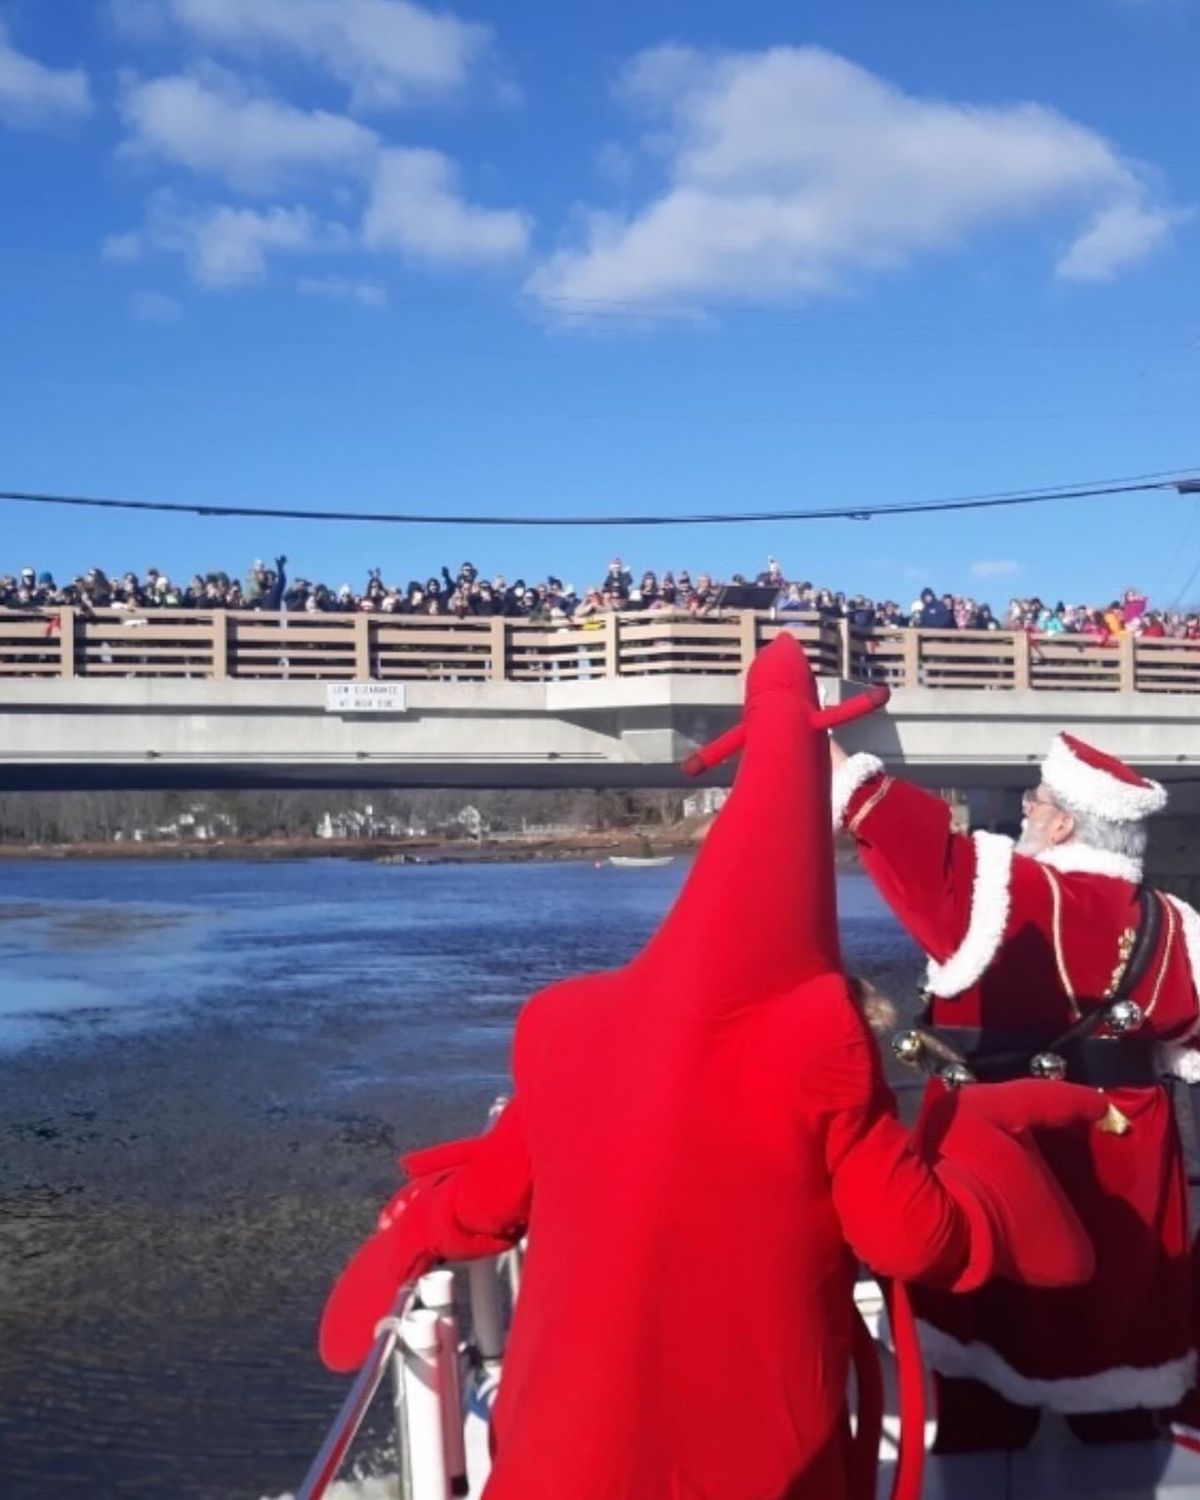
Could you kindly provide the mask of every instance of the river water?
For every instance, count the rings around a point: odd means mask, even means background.
[[[567,974],[620,965],[646,940],[679,888],[687,866],[625,871],[581,863],[415,867],[327,860],[276,862],[0,862],[0,1494],[7,1500],[118,1497],[139,1500],[277,1496],[297,1485],[346,1387],[317,1365],[314,1324],[332,1277],[396,1184],[395,1155],[418,1144],[479,1129],[493,1096],[507,1088],[507,1053],[515,1012],[533,990]],[[918,956],[860,875],[839,880],[847,963],[897,996],[913,990]],[[386,1467],[385,1434],[368,1432],[362,1463]]]

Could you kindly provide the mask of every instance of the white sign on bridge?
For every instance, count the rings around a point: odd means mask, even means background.
[[[406,711],[406,684],[399,682],[355,682],[332,682],[326,685],[326,712],[332,714],[349,714],[383,712],[390,713],[402,713]]]

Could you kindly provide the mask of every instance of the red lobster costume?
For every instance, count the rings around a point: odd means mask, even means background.
[[[846,1391],[856,1324],[852,1294],[859,1256],[881,1274],[966,1290],[1002,1274],[1044,1285],[1084,1280],[1092,1267],[1091,1246],[1021,1128],[1026,1123],[1086,1131],[1106,1107],[1092,1091],[1024,1083],[943,1096],[918,1144],[897,1121],[875,1046],[845,981],[837,940],[827,728],[874,706],[885,693],[821,711],[804,653],[785,635],[758,656],[749,673],[743,725],[698,758],[698,769],[742,748],[736,782],[671,912],[644,950],[624,968],[561,982],[533,997],[518,1018],[514,1046],[515,1096],[491,1130],[474,1142],[422,1157],[423,1175],[392,1202],[388,1227],[365,1244],[340,1278],[321,1323],[321,1355],[333,1369],[352,1369],[364,1358],[401,1282],[438,1260],[490,1254],[528,1230],[529,1248],[494,1417],[495,1457],[486,1500],[826,1500],[873,1495],[874,1456],[850,1443]],[[766,855],[782,845],[792,853],[783,866]]]

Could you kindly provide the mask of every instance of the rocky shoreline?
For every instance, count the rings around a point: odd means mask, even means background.
[[[141,860],[253,860],[270,861],[338,858],[392,864],[492,863],[606,858],[611,855],[675,855],[692,853],[702,840],[708,819],[698,824],[689,823],[654,829],[587,831],[538,840],[363,839],[277,838],[240,839],[229,838],[207,842],[154,841],[82,842],[67,844],[0,844],[0,859]]]
[[[650,829],[595,830],[537,840],[513,839],[482,840],[408,839],[345,840],[310,838],[221,839],[208,842],[150,841],[0,844],[0,860],[83,860],[150,861],[225,860],[274,862],[336,858],[395,865],[471,864],[589,860],[600,862],[612,856],[689,856],[702,844],[711,818]],[[835,856],[839,868],[857,864],[852,846],[839,839]]]

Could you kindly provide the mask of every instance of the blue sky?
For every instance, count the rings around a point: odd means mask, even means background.
[[[7,206],[0,241],[0,488],[319,508],[553,515],[752,509],[930,498],[1200,466],[1199,154],[1194,99],[1200,7],[1195,0],[1100,0],[731,6],[714,0],[567,5],[525,0],[430,9],[396,0],[0,0],[0,164]],[[180,576],[287,551],[296,573],[359,584],[373,564],[400,581],[469,558],[486,570],[589,582],[615,552],[640,566],[752,571],[773,552],[790,575],[906,600],[925,582],[1002,602],[1012,592],[1101,602],[1135,581],[1163,602],[1200,596],[1198,502],[1169,495],[966,516],[663,530],[514,531],[285,524],[4,508],[0,570],[159,567]]]

